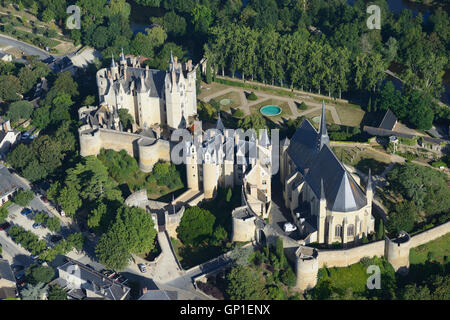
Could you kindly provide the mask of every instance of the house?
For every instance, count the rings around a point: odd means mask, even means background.
[[[59,277],[52,282],[52,284],[57,284],[67,290],[68,297],[75,300],[127,300],[131,289],[123,284],[120,284],[100,273],[75,260],[66,257],[67,262],[57,268]]]
[[[8,131],[0,131],[0,156],[1,154],[5,154],[19,141],[20,141],[21,136],[21,132],[17,130],[12,130]]]
[[[142,296],[137,300],[177,300],[178,295],[176,291],[170,291],[158,289],[149,290],[145,287],[142,291]]]
[[[19,187],[17,184],[16,180],[13,176],[9,171],[7,167],[0,165],[0,206],[7,202],[9,199],[10,201],[19,189]]]
[[[0,300],[8,298],[15,298],[17,293],[16,288],[16,280],[14,274],[8,261],[4,259],[0,259]]]
[[[395,131],[395,127],[398,121],[398,120],[394,113],[389,109],[388,109],[385,114],[379,126],[379,128],[387,130]]]

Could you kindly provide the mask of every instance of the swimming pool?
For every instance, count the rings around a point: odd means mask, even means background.
[[[273,105],[265,105],[267,106],[263,106],[260,110],[261,113],[266,116],[274,116],[279,115],[282,111],[282,110],[279,106]]]

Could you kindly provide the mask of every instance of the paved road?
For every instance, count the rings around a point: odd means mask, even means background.
[[[43,60],[50,57],[51,55],[45,51],[36,47],[21,41],[2,35],[0,35],[0,43],[3,44],[17,48],[25,52],[26,56],[27,55],[39,56],[41,60]]]

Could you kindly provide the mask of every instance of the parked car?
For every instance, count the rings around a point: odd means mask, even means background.
[[[26,216],[31,213],[34,212],[29,208],[24,208],[21,212],[22,215]]]
[[[284,232],[291,232],[297,230],[297,227],[291,223],[290,222],[286,222],[283,227],[284,227]]]
[[[143,273],[145,273],[147,270],[145,264],[144,264],[140,263],[142,264],[138,264],[139,270]]]
[[[0,231],[2,230],[6,230],[5,231],[10,227],[10,223],[6,222],[0,225]]]
[[[37,229],[41,227],[42,223],[35,223],[31,226],[35,229]]]

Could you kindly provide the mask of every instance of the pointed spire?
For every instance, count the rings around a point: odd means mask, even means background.
[[[170,58],[170,62],[169,67],[170,65],[170,71],[174,72],[172,71],[174,71],[174,60],[172,51],[171,49]]]
[[[112,58],[111,67],[114,68],[115,68],[115,63],[114,58],[112,53]]]
[[[220,112],[219,110],[218,114],[218,118],[216,126],[216,129],[222,132],[223,133],[224,133],[225,127],[221,119]]]
[[[329,147],[329,137],[327,132],[325,112],[325,105],[323,100],[322,103],[322,110],[320,126],[319,131],[319,140],[320,138],[319,145],[319,149],[322,149],[323,145],[327,144]]]
[[[369,168],[368,178],[366,190],[366,194],[369,190],[371,193],[372,189],[372,181],[371,168]]]
[[[124,55],[123,48],[122,46],[121,53],[121,60],[124,61],[125,61],[125,56]]]
[[[268,136],[267,128],[266,127],[263,131],[263,134],[262,134],[260,139],[259,142],[260,145],[266,147],[270,145],[270,140]]]
[[[323,180],[321,177],[321,189],[320,198],[321,202],[322,200],[326,200],[324,189]]]

